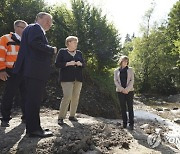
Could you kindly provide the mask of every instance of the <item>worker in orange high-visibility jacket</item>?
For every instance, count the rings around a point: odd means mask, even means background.
[[[22,116],[22,120],[24,120],[24,107],[23,103],[25,98],[25,85],[23,80],[23,76],[19,73],[18,75],[13,73],[13,66],[16,61],[18,53],[20,46],[21,37],[24,29],[27,25],[26,21],[20,20],[16,20],[14,23],[14,33],[10,32],[12,33],[4,35],[0,38],[0,79],[4,81],[6,81],[4,93],[2,98],[1,107],[1,116],[2,114],[1,122],[1,126],[4,127],[8,127],[9,125],[9,121],[11,118],[11,111],[13,103],[13,100],[18,90],[20,91],[21,97],[21,105],[23,114]]]
[[[5,70],[7,69],[5,68],[9,68],[11,69],[13,67],[14,63],[16,60],[20,45],[20,40],[18,39],[17,38],[15,34],[11,32],[10,34],[7,34],[1,37],[0,42],[0,68],[1,72],[4,72],[4,76],[1,75],[1,79],[5,81],[6,80],[8,75],[7,75]]]

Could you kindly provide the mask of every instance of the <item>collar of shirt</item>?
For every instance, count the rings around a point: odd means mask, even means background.
[[[14,33],[14,34],[19,41],[21,41],[21,37],[16,33]]]
[[[38,23],[35,24],[38,24],[40,26],[45,36],[46,33],[42,26]]]

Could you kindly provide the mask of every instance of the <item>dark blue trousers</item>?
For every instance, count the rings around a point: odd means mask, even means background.
[[[40,130],[42,129],[40,123],[40,107],[42,100],[42,98],[45,86],[45,81],[40,80],[32,78],[26,77],[25,78],[25,79],[27,91],[25,106],[26,125],[26,131],[27,133],[31,133],[35,131]]]
[[[26,118],[24,117],[25,113],[25,97],[26,91],[24,77],[23,78],[22,74],[13,74],[11,69],[7,70],[7,72],[9,75],[7,82],[6,80],[5,88],[1,104],[1,109],[2,121],[9,121],[11,118],[11,111],[13,104],[13,100],[18,91],[20,92],[21,98],[21,103],[20,103],[22,111],[22,118]]]

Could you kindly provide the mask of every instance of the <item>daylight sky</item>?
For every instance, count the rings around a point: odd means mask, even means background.
[[[103,10],[103,14],[107,15],[109,21],[114,23],[115,26],[119,31],[122,37],[124,37],[128,32],[131,36],[134,32],[136,36],[139,35],[139,24],[143,22],[142,18],[147,10],[151,7],[151,4],[153,0],[87,0],[90,4],[94,5]],[[154,0],[156,4],[155,9],[153,15],[153,21],[157,21],[159,23],[164,20],[167,19],[168,14],[170,10],[173,6],[178,0]],[[70,0],[44,0],[50,4],[58,4],[65,3],[70,9]]]

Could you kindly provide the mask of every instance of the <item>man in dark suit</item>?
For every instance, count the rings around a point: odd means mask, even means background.
[[[36,19],[36,23],[35,24],[31,24],[25,28],[23,34],[21,42],[20,49],[17,60],[15,64],[14,73],[23,73],[24,77],[25,77],[26,91],[25,111],[26,123],[26,133],[31,137],[47,137],[52,136],[52,132],[48,130],[43,130],[41,127],[40,122],[40,118],[39,114],[40,110],[40,104],[42,100],[42,96],[45,88],[45,84],[48,78],[50,73],[50,69],[51,59],[52,55],[57,52],[57,48],[49,45],[47,39],[45,35],[46,31],[48,31],[52,25],[52,17],[49,13],[41,12],[37,14]]]

